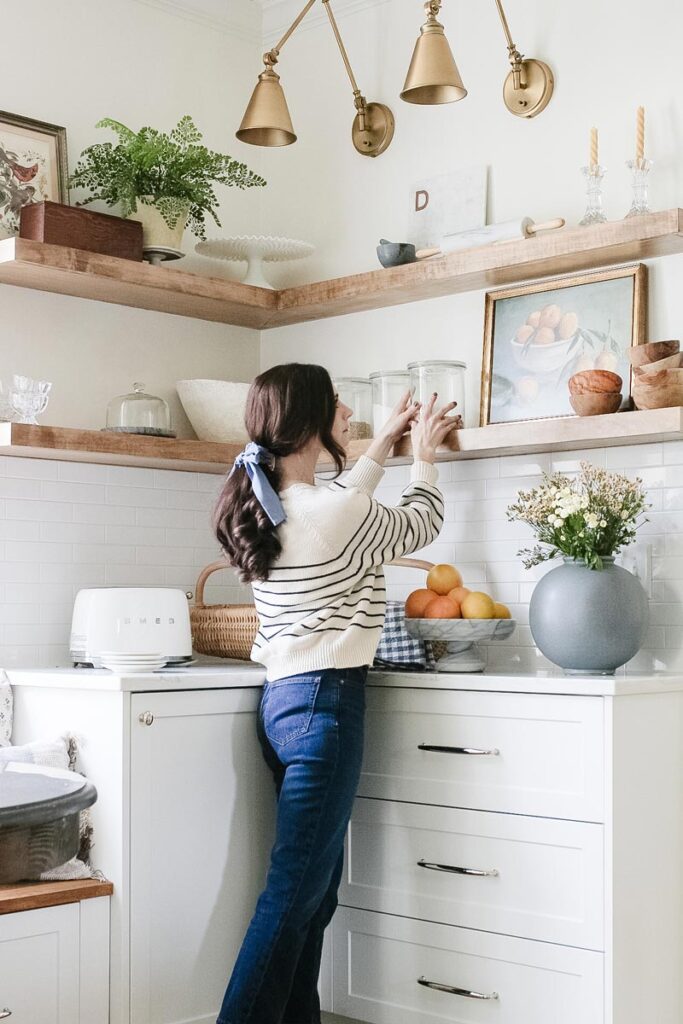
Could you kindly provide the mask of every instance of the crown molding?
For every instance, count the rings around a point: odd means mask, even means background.
[[[263,37],[265,45],[272,44],[273,38],[279,38],[291,24],[303,6],[304,0],[260,0],[263,14]],[[390,0],[332,0],[332,6],[335,16],[345,16],[387,4]],[[311,30],[329,21],[321,3],[318,7],[314,7],[308,14],[297,31]]]
[[[261,18],[257,15],[252,26],[237,22],[229,18],[200,11],[181,0],[134,0],[135,3],[154,8],[168,14],[214,30],[218,30],[224,33],[247,42],[261,46],[262,41]],[[255,4],[257,11],[259,6]]]

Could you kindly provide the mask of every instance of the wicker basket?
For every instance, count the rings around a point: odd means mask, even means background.
[[[193,646],[198,653],[215,657],[240,659],[248,661],[258,628],[258,617],[254,605],[207,605],[203,604],[204,588],[209,577],[215,572],[230,567],[226,561],[220,559],[206,567],[197,579],[195,604],[190,613]],[[428,572],[434,567],[432,562],[411,558],[399,558],[388,564],[395,566],[420,569]],[[437,641],[432,644],[435,658],[446,651],[446,645]]]
[[[190,611],[192,637],[194,649],[201,654],[217,657],[238,659],[248,661],[258,628],[258,618],[254,605],[205,605],[203,601],[205,585],[210,575],[219,570],[229,568],[229,564],[222,559],[207,566],[201,573],[197,581],[195,605]]]

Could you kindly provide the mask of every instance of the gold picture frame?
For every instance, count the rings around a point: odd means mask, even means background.
[[[20,213],[23,206],[45,200],[69,204],[66,131],[64,127],[0,110],[0,237],[9,237],[18,234]]]
[[[647,320],[647,269],[644,263],[526,284],[486,294],[480,418],[481,425],[573,416],[566,383],[571,374],[581,369],[599,368],[612,370],[623,377],[625,400],[630,396],[632,373],[626,354],[627,349],[646,340]]]

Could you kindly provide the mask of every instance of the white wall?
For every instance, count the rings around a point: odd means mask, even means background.
[[[606,0],[578,0],[570,5],[536,0],[509,0],[506,7],[514,38],[523,52],[547,60],[555,73],[556,91],[546,111],[529,121],[512,116],[503,105],[501,92],[508,65],[503,34],[493,0],[472,4],[445,0],[441,17],[469,94],[461,103],[421,108],[398,99],[423,14],[418,0],[395,0],[361,5],[351,0],[337,0],[338,19],[359,83],[368,98],[389,103],[396,116],[396,136],[390,149],[375,161],[356,154],[349,137],[353,108],[347,79],[328,25],[321,16],[303,25],[280,55],[280,70],[299,142],[282,150],[264,151],[264,170],[274,183],[263,196],[265,225],[269,231],[309,239],[319,248],[313,259],[279,268],[280,282],[320,279],[379,267],[374,250],[380,236],[398,240],[406,237],[409,213],[409,189],[415,179],[471,164],[486,163],[490,168],[489,222],[529,215],[538,220],[562,216],[575,225],[584,210],[583,182],[579,169],[586,161],[590,125],[600,128],[600,158],[606,166],[605,207],[611,220],[624,215],[630,202],[629,175],[624,163],[635,149],[635,107],[647,106],[646,148],[655,163],[651,200],[656,209],[679,205],[683,163],[683,95],[681,91],[679,42],[683,29],[683,6],[671,0],[655,0],[645,7],[630,0],[616,6]],[[403,365],[415,358],[460,358],[469,363],[467,421],[476,425],[483,332],[483,292],[263,332],[261,346],[263,366],[295,358],[323,363],[335,374],[365,375],[374,369]],[[651,274],[651,338],[678,337],[683,316],[683,300],[679,286],[683,256],[653,262]],[[297,4],[275,3],[266,13],[267,39],[276,39],[278,28]]]
[[[87,145],[110,137],[93,126],[102,116],[112,116],[137,129],[145,124],[169,130],[185,112],[193,115],[209,147],[238,156],[257,169],[260,153],[235,141],[234,130],[251,87],[250,81],[261,51],[259,13],[250,0],[231,0],[224,18],[194,15],[170,0],[62,0],[39,0],[4,12],[3,109],[66,126],[70,168]],[[0,379],[6,381],[14,371],[54,380],[53,393],[43,423],[96,428],[104,425],[107,400],[130,390],[133,380],[145,381],[148,389],[169,399],[179,433],[193,436],[175,396],[174,381],[187,377],[216,377],[248,381],[258,369],[258,333],[246,329],[1,286],[2,330],[0,334]],[[219,189],[224,234],[258,230],[260,190]],[[172,266],[228,275],[236,271],[193,256]],[[191,254],[195,239],[187,233],[184,250]],[[211,222],[208,235],[221,233]]]

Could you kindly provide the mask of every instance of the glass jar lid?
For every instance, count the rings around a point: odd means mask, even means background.
[[[334,377],[332,382],[336,384],[369,385],[369,378],[351,377]]]
[[[389,371],[375,371],[369,374],[369,379],[371,380],[379,378],[404,377],[408,375],[408,370],[391,370]]]
[[[425,360],[408,363],[408,370],[425,367],[435,366],[456,367],[466,369],[468,365],[464,362],[460,361],[438,360]]]

